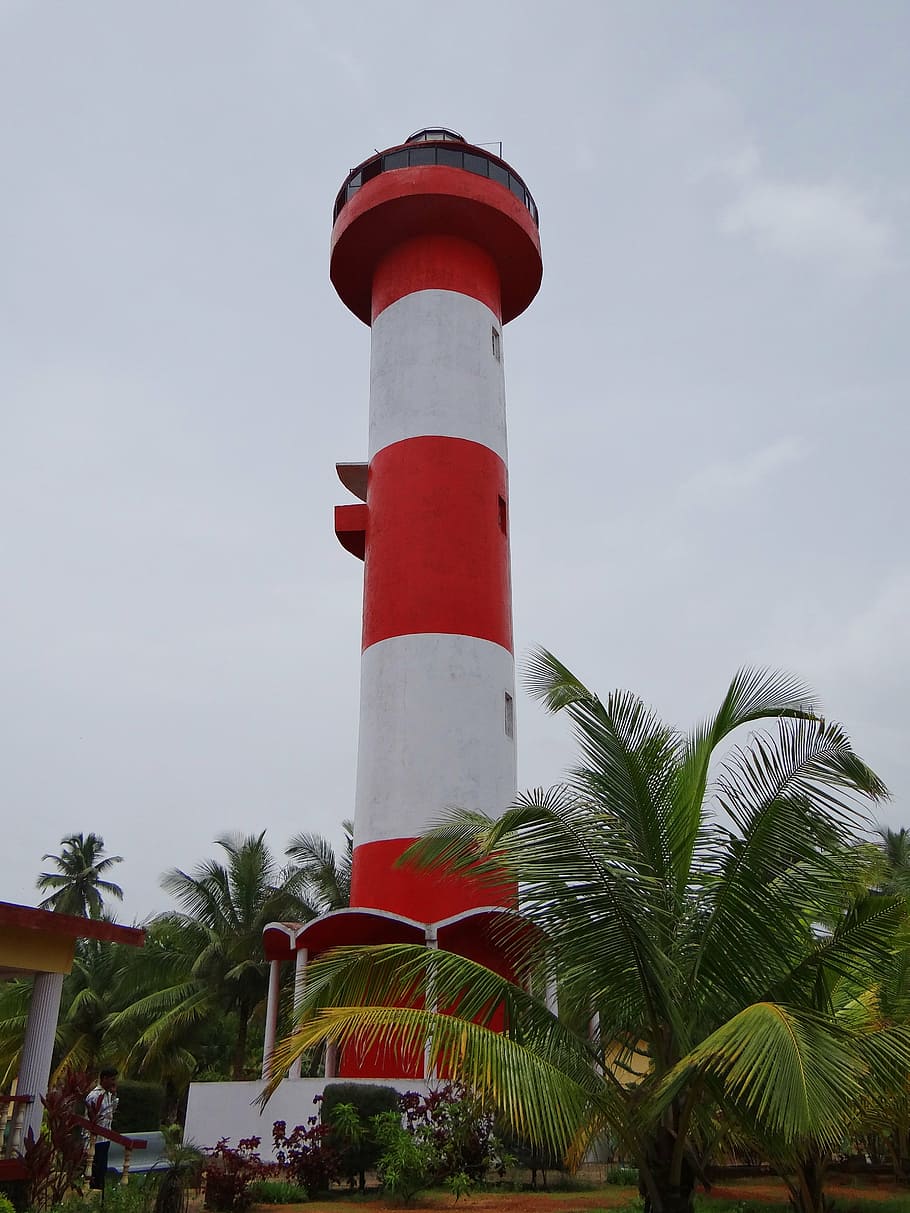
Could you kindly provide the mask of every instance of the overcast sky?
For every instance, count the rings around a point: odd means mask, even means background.
[[[800,673],[894,791],[884,821],[910,825],[910,553],[907,546],[910,209],[910,6],[900,3],[770,2],[306,3],[302,0],[0,0],[0,789],[3,818],[0,899],[34,903],[41,858],[68,832],[96,830],[119,855],[126,921],[169,905],[157,882],[167,867],[194,868],[223,830],[262,831],[280,852],[293,832],[317,829],[337,841],[354,801],[362,566],[336,544],[331,509],[349,499],[333,472],[336,460],[366,457],[370,333],[336,299],[326,273],[333,198],[350,166],[428,123],[450,124],[475,142],[498,141],[540,204],[545,276],[537,302],[505,331],[516,653],[545,644],[596,690],[631,687],[674,723],[690,725],[716,705],[737,666],[760,662]],[[522,694],[518,714],[521,785],[551,784],[573,757],[567,730]]]

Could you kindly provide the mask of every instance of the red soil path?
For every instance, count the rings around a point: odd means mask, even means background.
[[[456,1209],[461,1213],[585,1213],[589,1211],[627,1208],[638,1194],[634,1189],[608,1185],[580,1191],[518,1192],[483,1192],[463,1198],[456,1203],[451,1195],[438,1192],[423,1194],[408,1206],[398,1206],[380,1199],[350,1200],[338,1198],[295,1206],[257,1206],[256,1213],[383,1213],[387,1210],[406,1208],[414,1211]],[[846,1176],[833,1176],[825,1189],[844,1213],[849,1213],[852,1203],[858,1198],[866,1202],[904,1197],[910,1213],[910,1191],[895,1185],[888,1177],[853,1179]],[[781,1181],[770,1176],[762,1179],[745,1179],[713,1186],[707,1200],[744,1201],[773,1205],[787,1204],[788,1192]]]

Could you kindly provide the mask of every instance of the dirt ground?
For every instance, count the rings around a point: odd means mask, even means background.
[[[605,1185],[584,1190],[562,1191],[557,1187],[550,1191],[483,1192],[464,1197],[456,1203],[451,1195],[437,1192],[420,1195],[408,1208],[412,1210],[440,1210],[456,1208],[464,1213],[581,1213],[627,1207],[637,1195],[636,1189]],[[886,1177],[872,1179],[833,1176],[826,1190],[842,1210],[849,1210],[852,1199],[859,1197],[868,1201],[904,1198],[910,1213],[910,1190],[898,1187]],[[745,1201],[777,1204],[786,1203],[788,1197],[784,1184],[773,1176],[759,1179],[743,1179],[713,1186],[706,1200]],[[253,1213],[363,1213],[365,1209],[375,1213],[398,1207],[379,1199],[338,1199],[286,1206],[259,1206]]]

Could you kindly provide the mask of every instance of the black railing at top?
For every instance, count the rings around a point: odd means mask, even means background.
[[[459,168],[498,182],[511,191],[529,211],[535,223],[539,226],[538,210],[533,198],[522,180],[500,160],[475,147],[458,147],[449,142],[440,141],[407,145],[384,153],[364,163],[349,175],[338,194],[334,208],[333,219],[337,219],[341,210],[365,183],[384,172],[403,168],[433,165]]]

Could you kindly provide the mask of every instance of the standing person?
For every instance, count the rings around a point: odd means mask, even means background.
[[[100,1071],[98,1085],[86,1096],[86,1106],[89,1119],[93,1120],[100,1128],[111,1130],[114,1113],[118,1105],[117,1086],[118,1071],[114,1068],[105,1068]],[[91,1189],[98,1189],[103,1191],[106,1174],[110,1143],[107,1139],[97,1138],[95,1144],[90,1185]]]

